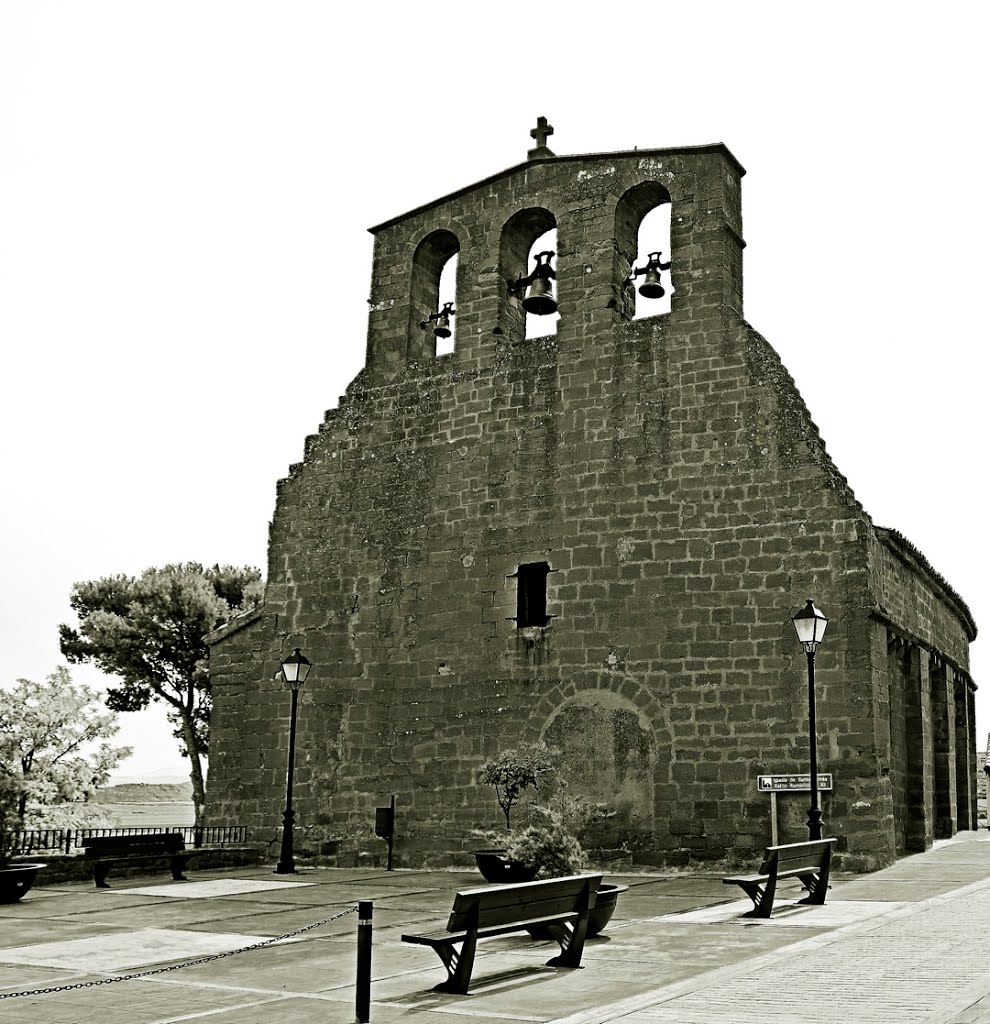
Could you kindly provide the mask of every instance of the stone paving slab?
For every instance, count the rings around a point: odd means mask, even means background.
[[[648,899],[638,898],[631,893],[621,895],[618,912],[622,917],[639,918],[649,918],[661,916],[671,916],[692,911],[702,907],[726,905],[727,900],[704,900],[687,896],[655,896]]]
[[[172,899],[207,899],[265,892],[270,892],[280,896],[286,894],[289,889],[313,886],[313,882],[263,880],[227,877],[196,881],[130,888],[117,888],[117,894],[128,895],[162,896]]]
[[[972,879],[968,878],[963,881],[943,879],[888,879],[882,885],[869,880],[858,882],[847,882],[833,886],[829,900],[884,901],[902,901],[913,902],[949,892]]]
[[[55,920],[46,917],[33,920],[25,919],[14,921],[0,918],[0,942],[11,944],[15,941],[21,945],[50,940],[55,933],[59,938],[87,937],[98,934],[102,931],[114,933],[121,930],[120,924],[115,921],[100,922],[88,919]]]
[[[445,919],[454,891],[478,886],[476,872],[317,870],[273,882],[270,868],[198,873],[195,883],[226,880],[205,898],[181,897],[159,878],[102,893],[78,883],[59,884],[0,911],[0,966],[0,1024],[39,1020],[51,1024],[174,1024],[302,1024],[353,1021],[356,917],[353,913],[301,935],[290,944],[264,947],[141,979],[6,1000],[3,992],[104,980],[113,974],[95,966],[109,936],[155,931],[183,933],[186,945],[229,935],[270,938],[353,907],[358,899],[374,898],[373,1024],[441,1024],[525,1021],[542,1024],[691,1023],[774,1024],[990,1024],[990,978],[978,955],[990,930],[990,835],[968,833],[874,875],[837,877],[825,907],[798,907],[786,898],[768,922],[735,916],[752,905],[714,876],[621,876],[629,886],[606,933],[587,942],[582,970],[566,971],[544,966],[557,947],[516,935],[482,942],[470,997],[431,992],[446,974],[432,950],[399,942],[400,933]],[[20,948],[83,940],[95,954],[74,969],[3,962]],[[164,955],[160,941],[144,957]],[[263,883],[244,892],[238,880]],[[809,1000],[809,988],[827,997]]]
[[[794,931],[759,929],[751,936],[740,929],[728,936],[709,926],[685,925],[673,930],[667,923],[638,921],[620,925],[587,943],[580,971],[559,971],[542,965],[558,951],[553,943],[536,943],[513,935],[480,944],[469,998],[430,991],[432,987],[446,977],[437,957],[429,950],[414,946],[405,958],[412,969],[380,978],[376,970],[373,991],[376,1013],[379,1006],[418,1012],[425,1009],[469,1016],[480,1002],[487,1013],[498,1010],[498,1019],[549,1021],[600,1003],[610,995],[615,998],[654,993],[656,989],[768,950],[776,951],[794,942]],[[388,964],[393,966],[392,949],[388,949]]]
[[[241,921],[273,915],[272,905],[256,900],[252,902],[218,899],[204,901],[168,900],[158,899],[149,903],[141,902],[133,907],[119,907],[111,911],[104,911],[98,905],[92,909],[57,916],[59,931],[80,930],[98,926],[113,930],[126,928],[199,926],[211,922],[223,922],[227,926],[213,930],[268,931],[242,925]],[[312,918],[313,908],[304,906],[278,908],[287,914],[305,914],[308,920]],[[24,919],[18,926],[28,927],[32,923]],[[46,922],[38,922],[45,929],[52,927]]]
[[[979,994],[983,996],[946,1022],[945,1018],[933,1019],[925,1024],[990,1024],[990,995]]]
[[[225,1019],[243,1024],[271,1024],[287,1022],[292,1019],[249,1015],[239,1008],[257,1002],[258,996],[249,992],[239,992],[225,988],[214,989],[138,981],[98,988],[80,989],[73,992],[0,1001],[0,1024],[24,1024],[29,1021],[41,1024],[174,1024],[179,1021],[202,1019],[211,1023],[218,1020],[213,1011],[226,1011],[231,1014]],[[325,1006],[321,1024],[327,1023]]]
[[[731,899],[735,890],[731,890],[721,882],[720,876],[685,876],[647,877],[634,875],[618,876],[608,875],[608,881],[618,884],[627,884],[632,887],[630,891],[646,894],[651,893],[667,896],[682,896],[696,898],[709,898],[720,900]]]
[[[36,943],[0,950],[0,963],[59,968],[88,972],[125,972],[152,965],[227,952],[265,941],[269,936],[240,933],[226,933],[148,928],[115,932],[93,937]]]
[[[342,918],[338,916],[342,907],[328,907],[320,910],[316,919],[311,908],[301,908],[291,911],[275,910],[229,920],[225,922],[214,920],[191,926],[197,930],[217,931],[224,922],[229,928],[236,924],[238,930],[267,934],[269,937],[289,934],[304,928],[303,937],[318,938],[346,934],[353,945],[356,919],[354,913]]]
[[[709,907],[674,915],[667,915],[653,919],[674,926],[687,923],[722,924],[744,927],[757,926],[776,928],[785,927],[796,927],[825,929],[841,927],[850,923],[877,917],[891,912],[908,904],[903,902],[891,901],[858,901],[828,900],[824,906],[801,905],[796,901],[775,901],[772,918],[764,920],[743,917],[752,909],[752,902],[748,899],[727,904]]]
[[[209,1016],[203,1024],[342,1024],[355,1020],[353,1004],[339,1001],[331,997],[321,1000],[314,998],[304,999],[288,997],[275,1001],[264,1002]],[[443,1011],[418,1010],[411,1014],[405,1010],[373,1005],[371,1021],[375,1024],[398,1024],[415,1020],[415,1024],[456,1024],[459,1016]],[[482,1006],[463,1016],[470,1019],[470,1024],[512,1024],[516,1021],[533,1022],[541,1020],[533,1016],[509,1017],[502,1014],[488,1014]],[[155,1020],[154,1024],[167,1024]]]
[[[641,1001],[634,996],[558,1022],[564,1024],[598,1024],[619,1019],[625,1024],[749,1024],[780,1021],[789,1024],[833,1024],[837,1021],[922,1023],[950,1021],[990,988],[984,961],[973,955],[973,923],[990,921],[990,881],[984,881],[948,896],[898,908],[873,919],[827,933],[777,954],[715,971]]]
[[[157,901],[152,897],[139,898],[122,896],[111,890],[97,890],[93,888],[81,888],[77,885],[75,889],[64,889],[60,891],[36,893],[34,887],[20,903],[0,905],[0,927],[13,927],[12,922],[19,920],[35,920],[42,916],[66,916],[96,909],[111,910],[118,908],[130,908],[136,905],[152,905]]]

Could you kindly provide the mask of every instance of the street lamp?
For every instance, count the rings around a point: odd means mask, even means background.
[[[815,677],[815,654],[822,640],[829,621],[822,611],[814,606],[812,599],[808,599],[805,607],[791,618],[799,641],[807,655],[808,674],[809,731],[810,745],[810,780],[811,800],[808,819],[809,840],[822,840],[822,813],[818,785]]]
[[[293,833],[294,811],[292,805],[293,778],[298,691],[308,676],[311,664],[297,647],[281,664],[281,673],[284,683],[291,688],[291,705],[285,811],[284,809],[280,854],[274,873],[295,873],[295,866],[293,856]]]

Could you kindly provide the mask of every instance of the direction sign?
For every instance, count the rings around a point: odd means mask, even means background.
[[[803,775],[760,775],[757,780],[759,792],[810,792],[810,774]],[[833,778],[831,773],[819,773],[818,778],[818,791],[831,791],[833,787]]]

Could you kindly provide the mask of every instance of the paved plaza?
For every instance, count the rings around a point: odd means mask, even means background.
[[[437,957],[427,948],[400,943],[399,934],[444,923],[454,891],[479,885],[476,872],[315,869],[274,877],[271,868],[192,872],[188,883],[163,882],[160,876],[119,880],[102,892],[82,882],[36,885],[22,903],[0,907],[0,1024],[161,1024],[192,1021],[207,1024],[332,1024],[355,1021],[356,901],[373,900],[374,931],[370,1019],[377,1024],[495,1024],[499,1022],[552,1022],[556,1024],[775,1024],[990,1024],[990,832],[968,832],[869,876],[836,875],[825,907],[798,907],[799,889],[785,889],[769,922],[742,918],[751,904],[714,875],[608,876],[629,885],[606,932],[587,942],[582,969],[570,972],[545,966],[557,945],[515,935],[481,942],[469,996],[432,992],[445,975]]]

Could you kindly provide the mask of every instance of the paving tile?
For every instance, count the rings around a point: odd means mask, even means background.
[[[217,931],[253,931],[253,928],[240,926],[240,920],[272,913],[271,905],[261,901],[224,900],[220,898],[200,901],[158,899],[149,901],[135,900],[133,905],[118,905],[111,908],[97,906],[85,911],[59,916],[59,928],[81,930],[98,926],[113,930],[136,929],[147,927],[198,926],[212,922],[225,923],[225,927],[213,928]],[[282,907],[286,912],[312,914],[311,907]],[[239,926],[231,928],[236,920]]]
[[[769,922],[739,917],[752,904],[713,876],[609,876],[628,886],[605,933],[587,942],[582,969],[570,972],[545,966],[557,946],[516,934],[482,942],[470,997],[431,992],[446,973],[432,950],[400,942],[401,933],[445,922],[453,892],[480,885],[474,871],[304,870],[294,877],[273,879],[271,869],[204,872],[185,885],[149,880],[101,893],[82,883],[58,884],[0,912],[0,993],[0,1024],[39,1020],[60,1024],[158,1024],[201,1019],[209,1024],[304,1024],[353,1020],[357,925],[355,914],[322,923],[365,897],[374,900],[372,1019],[377,1024],[482,1024],[517,1021],[545,1024],[648,1024],[652,1022],[722,1024],[990,1024],[990,974],[974,951],[983,950],[990,926],[990,836],[970,833],[869,876],[836,876],[825,907],[797,906],[800,889],[786,890]],[[169,971],[137,980],[104,982],[119,970],[138,972],[165,959],[279,935],[321,921],[289,943],[225,955],[194,966],[166,959]],[[95,982],[98,986],[22,996],[19,992]]]
[[[758,919],[743,916],[753,909],[753,903],[748,899],[724,905],[706,907],[685,913],[668,915],[652,919],[675,925],[692,923],[727,924],[737,923],[741,926],[775,927],[834,928],[854,922],[878,917],[895,911],[908,904],[895,901],[852,901],[830,900],[821,906],[802,905],[793,900],[775,901],[771,919]]]
[[[896,879],[889,878],[882,881],[874,881],[866,879],[833,885],[829,900],[838,900],[915,901],[952,891],[962,883],[958,880],[922,878]],[[975,879],[967,878],[967,882]]]
[[[116,889],[117,895],[159,896],[175,899],[207,899],[265,892],[281,895],[291,889],[314,885],[312,882],[263,880],[232,878],[227,877],[200,881],[176,882],[160,885]]]
[[[55,994],[23,997],[16,1000],[0,1000],[0,1024],[23,1024],[27,1021],[36,1021],[48,1024],[164,1024],[208,1014],[204,1019],[212,1023],[217,1019],[210,1011],[227,1010],[233,1014],[228,1020],[246,1024],[255,1020],[260,1024],[270,1024],[279,1019],[269,1014],[262,1016],[249,1015],[240,1008],[258,1001],[253,993],[227,990],[215,990],[171,984],[141,982],[125,982]]]
[[[121,972],[166,962],[212,955],[245,947],[267,940],[271,936],[150,928],[97,935],[84,938],[45,942],[0,949],[0,963],[62,968],[84,971]]]

